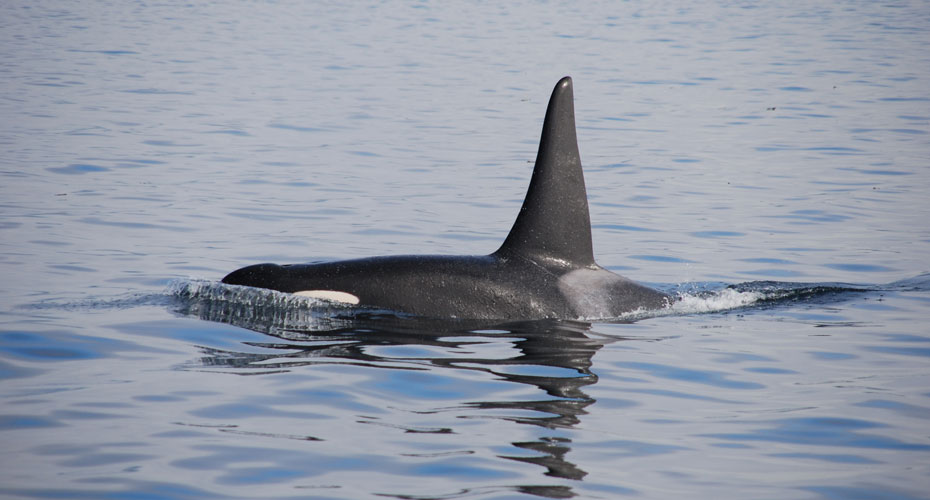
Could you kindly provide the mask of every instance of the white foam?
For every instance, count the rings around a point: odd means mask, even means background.
[[[672,303],[669,309],[676,314],[687,314],[717,312],[749,306],[764,298],[764,293],[756,291],[739,291],[728,288],[706,295],[681,295],[678,300]]]

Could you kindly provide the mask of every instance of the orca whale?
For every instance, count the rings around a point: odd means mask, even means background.
[[[500,248],[488,256],[448,256],[426,255],[386,256],[322,263],[288,265],[256,264],[234,271],[223,278],[222,283],[269,289],[425,317],[459,319],[599,319],[618,318],[633,311],[660,309],[670,304],[669,296],[600,267],[594,260],[588,204],[575,129],[572,79],[564,76],[554,88],[547,109],[537,156],[528,191],[512,229]]]

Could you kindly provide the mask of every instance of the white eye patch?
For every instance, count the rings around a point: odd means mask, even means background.
[[[307,290],[303,291],[294,292],[294,295],[319,299],[321,299],[355,305],[359,304],[360,299],[354,295],[346,292],[330,290]]]

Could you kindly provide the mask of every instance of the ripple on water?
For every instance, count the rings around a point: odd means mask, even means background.
[[[866,430],[886,428],[885,424],[865,420],[839,417],[795,417],[758,423],[746,422],[735,422],[734,425],[743,426],[762,426],[747,432],[720,433],[706,434],[707,437],[744,442],[762,441],[789,444],[803,444],[813,446],[826,446],[871,449],[884,449],[900,451],[930,451],[930,445],[908,442],[898,439],[877,434],[869,434]]]
[[[831,263],[823,265],[826,267],[843,271],[858,272],[890,272],[897,271],[897,269],[875,264],[847,263]]]
[[[63,167],[50,167],[45,170],[55,173],[70,175],[81,175],[90,173],[105,172],[110,171],[110,168],[91,164],[71,164]]]
[[[717,231],[702,231],[689,233],[693,236],[700,238],[723,238],[745,236],[745,233],[729,231],[724,231],[721,230]]]
[[[654,363],[632,362],[619,362],[616,366],[646,373],[653,377],[675,380],[681,382],[698,384],[730,389],[747,390],[764,389],[764,385],[754,382],[733,380],[733,374],[711,370],[698,370]]]

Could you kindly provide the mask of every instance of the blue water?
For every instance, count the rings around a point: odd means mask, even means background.
[[[0,437],[0,496],[12,498],[726,498],[795,499],[930,498],[930,222],[930,52],[930,10],[924,2],[764,3],[510,3],[501,6],[390,2],[346,5],[302,2],[140,3],[7,1],[0,8]],[[525,195],[549,91],[564,74],[574,77],[579,142],[587,180],[597,260],[606,268],[681,296],[674,309],[624,322],[444,323],[355,314],[336,306],[261,293],[245,294],[215,284],[228,271],[256,262],[298,262],[396,254],[485,254],[498,248]]]

